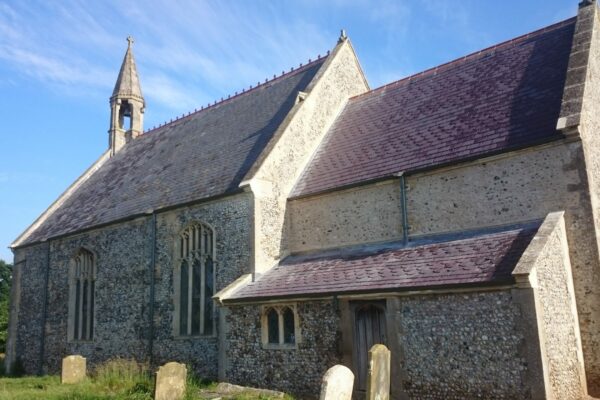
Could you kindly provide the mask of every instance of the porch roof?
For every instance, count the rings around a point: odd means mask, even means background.
[[[226,301],[245,301],[278,298],[427,289],[451,286],[477,286],[513,283],[512,272],[520,258],[539,228],[540,221],[515,226],[437,236],[411,241],[406,245],[400,242],[351,247],[306,254],[288,256],[278,265],[255,280],[245,285],[230,295]]]

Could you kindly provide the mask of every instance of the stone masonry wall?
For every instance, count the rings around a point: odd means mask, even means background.
[[[227,356],[229,362],[226,373],[227,378],[230,382],[279,390],[294,394],[303,399],[318,397],[322,377],[328,368],[341,362],[338,349],[339,335],[339,314],[331,301],[297,302],[297,311],[302,340],[295,349],[276,350],[263,348],[261,338],[261,309],[260,305],[232,306],[226,320],[230,328],[226,338],[228,343]]]
[[[564,145],[559,144],[530,151],[515,153],[511,156],[498,157],[480,162],[408,177],[407,182],[410,188],[407,194],[408,219],[411,236],[432,234],[478,228],[544,218],[550,212],[579,206],[580,198],[578,191],[582,182],[576,163],[580,161],[582,156],[580,143],[576,142]]]
[[[587,179],[582,168],[583,154],[581,142],[560,142],[527,150],[485,159],[480,162],[468,163],[425,173],[407,176],[407,206],[409,233],[411,237],[458,231],[514,223],[543,218],[550,212],[565,209],[569,210],[568,218],[578,228],[586,229],[586,189]],[[400,239],[402,235],[402,223],[399,182],[395,180],[388,183],[366,185],[353,189],[289,201],[289,247],[292,252],[362,243]]]
[[[252,220],[250,211],[252,202],[252,194],[246,193],[223,200],[181,209],[159,215],[157,235],[156,299],[155,306],[155,330],[154,357],[157,364],[175,360],[191,365],[195,372],[205,378],[216,379],[218,370],[218,344],[217,333],[218,310],[215,310],[215,335],[211,337],[187,338],[177,337],[174,333],[173,315],[174,315],[173,261],[175,240],[183,229],[192,221],[200,221],[211,225],[215,230],[216,239],[215,272],[216,285],[215,293],[231,283],[241,275],[250,272],[252,250],[251,246]]]
[[[288,206],[290,211],[289,216],[290,232],[289,247],[291,252],[337,247],[360,243],[364,243],[395,240],[402,238],[402,220],[400,202],[400,188],[398,179],[378,185],[371,185],[325,195],[291,201]]]
[[[44,370],[49,373],[59,373],[62,357],[73,354],[79,354],[87,358],[89,368],[112,357],[133,358],[142,361],[146,359],[144,336],[148,325],[147,311],[148,303],[147,283],[150,248],[150,229],[149,218],[139,218],[129,222],[56,240],[50,242],[50,273],[48,285],[48,305],[47,309]],[[69,293],[69,270],[71,261],[81,247],[93,253],[97,272],[95,284],[94,337],[90,342],[69,342],[67,337]],[[22,318],[27,318],[25,313],[21,310]]]
[[[17,320],[17,325],[14,330],[17,338],[10,337],[9,342],[14,342],[14,354],[6,354],[10,361],[19,363],[24,367],[26,374],[35,374],[39,372],[40,366],[41,344],[43,313],[44,289],[47,259],[48,244],[41,244],[18,250],[15,255],[15,260],[27,260],[16,267],[20,269],[19,282],[13,282],[13,286],[19,285],[19,290],[11,292],[19,297],[19,307],[22,311]],[[11,308],[14,303],[11,299]],[[15,318],[11,314],[11,319]]]
[[[90,367],[109,358],[118,357],[134,358],[140,361],[149,361],[149,336],[150,273],[152,242],[152,217],[150,216],[59,239],[50,242],[50,271],[48,287],[48,304],[46,326],[44,372],[58,373],[62,357],[71,354],[80,354],[87,358]],[[252,200],[251,194],[247,193],[215,201],[178,209],[157,215],[154,326],[155,324],[154,359],[156,364],[174,360],[187,363],[199,376],[217,378],[217,336],[190,338],[175,338],[173,323],[174,301],[173,280],[173,255],[175,243],[181,230],[194,220],[207,223],[215,229],[216,245],[216,291],[222,288],[244,273],[248,273],[252,253],[250,243],[252,221],[250,211]],[[47,253],[45,245],[37,245],[17,250],[19,258],[26,258],[26,263],[22,264],[20,299],[18,318],[16,356],[21,359],[28,373],[37,373],[39,364],[45,270]],[[69,262],[81,247],[94,252],[97,267],[94,340],[90,342],[67,342],[68,303],[68,276]]]
[[[600,241],[600,99],[600,17],[597,5],[593,4],[580,12],[578,23],[582,32],[576,38],[589,37],[589,30],[592,29],[591,42],[589,46],[589,55],[585,79],[585,88],[582,99],[582,105],[579,130],[582,139],[590,191],[591,209],[597,241]],[[588,293],[586,304],[580,304],[582,328],[585,332],[584,337],[584,351],[586,362],[586,369],[590,393],[600,397],[600,289],[600,266],[598,266],[598,255],[596,250],[596,263],[589,266],[585,272],[586,276],[584,290]],[[586,69],[577,64],[579,60],[586,61],[581,57],[585,51],[586,43],[580,42],[579,47],[582,51],[576,54],[577,48],[573,48],[572,63],[569,67],[573,69],[574,77],[581,76],[581,71]],[[581,98],[580,92],[584,85],[574,85],[569,92],[565,92],[565,96],[576,96]],[[580,280],[576,286],[582,289]],[[596,244],[596,249],[600,248],[600,244]],[[583,299],[578,299],[579,303],[583,303]],[[592,338],[588,332],[593,332]]]
[[[285,221],[286,213],[286,200],[292,188],[308,161],[337,115],[349,97],[364,92],[368,87],[349,41],[345,40],[334,49],[307,89],[308,94],[305,99],[293,109],[282,125],[283,130],[250,181],[256,199],[255,206],[255,271],[260,273],[272,267],[280,257],[288,252]]]
[[[538,303],[540,308],[542,327],[540,327],[544,344],[546,365],[551,391],[555,399],[567,400],[571,399],[575,400],[583,398],[585,394],[585,379],[578,324],[572,282],[568,251],[563,224],[559,224],[550,236],[543,250],[536,260],[537,282],[536,295],[541,299]]]
[[[398,356],[396,372],[392,379],[394,389],[403,391],[407,399],[527,399],[531,397],[523,376],[528,364],[521,352],[524,336],[519,327],[521,311],[514,301],[509,290],[475,293],[463,293],[401,297],[388,301],[388,324],[397,327],[397,332],[389,337],[396,343],[390,343],[393,358]],[[400,398],[400,394],[396,392],[393,398]]]
[[[507,224],[545,217],[550,212],[564,209],[567,235],[579,316],[579,320],[589,385],[595,374],[595,362],[600,344],[599,307],[600,286],[598,282],[599,263],[592,210],[588,188],[588,179],[582,141],[567,141],[550,145],[487,160],[482,162],[409,177],[408,206],[408,220],[411,235],[421,235]]]

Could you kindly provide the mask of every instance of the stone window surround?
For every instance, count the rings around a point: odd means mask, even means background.
[[[280,304],[270,304],[261,306],[261,340],[263,349],[282,350],[294,350],[298,348],[298,344],[302,341],[300,326],[300,321],[297,309],[296,303],[284,303]],[[283,311],[288,308],[293,312],[294,320],[294,343],[284,343]],[[273,309],[278,313],[278,322],[279,344],[269,343],[268,320],[268,312]]]
[[[89,339],[79,339],[75,338],[74,326],[76,314],[75,305],[76,307],[76,276],[77,260],[82,254],[87,253],[91,260],[91,274],[86,278],[95,284],[97,277],[97,272],[98,258],[95,252],[86,247],[79,247],[73,254],[69,262],[68,280],[69,283],[68,288],[69,292],[68,301],[68,312],[67,335],[68,342],[87,343],[93,342],[93,334],[96,324],[95,299],[91,298],[95,296],[95,289],[93,294],[89,292],[88,302],[92,300],[91,310],[87,310],[92,312],[92,317],[88,324],[88,330],[91,329],[91,334]],[[83,307],[82,303],[79,304]]]
[[[180,292],[181,288],[179,283],[181,278],[181,269],[182,256],[181,239],[183,234],[191,228],[195,226],[202,226],[211,230],[212,236],[211,251],[213,267],[213,285],[216,285],[216,271],[218,264],[217,259],[216,244],[217,240],[216,235],[216,231],[212,225],[200,220],[196,219],[184,225],[182,229],[176,235],[173,240],[174,245],[173,250],[173,300],[174,304],[173,313],[173,338],[183,340],[216,338],[217,334],[217,329],[216,325],[218,322],[215,317],[215,306],[212,301],[211,304],[213,315],[213,322],[212,333],[208,334],[188,335],[182,335],[180,332]],[[202,285],[202,299],[204,294],[204,285]],[[203,262],[202,273],[204,277],[204,264]]]

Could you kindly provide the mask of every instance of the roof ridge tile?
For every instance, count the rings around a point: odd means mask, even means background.
[[[242,87],[241,91],[235,91],[233,95],[229,94],[228,93],[227,98],[221,97],[222,98],[206,105],[208,106],[201,105],[199,110],[198,108],[171,119],[167,123],[166,121],[144,131],[143,134],[149,133],[174,123],[179,122],[186,118],[204,111],[208,110],[246,94],[253,92],[266,85],[285,78],[292,75],[299,73],[311,67],[317,63],[320,62],[330,55],[330,51],[329,49],[323,57],[320,53],[315,60],[309,58],[307,64],[300,63],[298,68],[291,67],[289,71],[282,70],[281,76],[274,74],[272,79],[266,78],[263,83],[259,81],[256,86],[250,85],[248,89]]]
[[[527,40],[538,36],[567,26],[575,21],[577,17],[572,17],[567,19],[533,31],[516,37],[476,51],[447,62],[438,65],[410,75],[395,81],[383,85],[361,94],[351,97],[351,100],[365,97],[385,89],[392,86],[396,86],[403,83],[409,83],[415,79],[437,74],[437,73],[467,61],[475,59],[479,56],[485,57],[494,51],[501,49],[506,49],[519,44]]]

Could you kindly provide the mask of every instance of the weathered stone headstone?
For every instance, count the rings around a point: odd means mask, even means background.
[[[84,380],[86,376],[86,358],[79,355],[73,355],[65,357],[62,361],[61,384],[73,384],[78,383]]]
[[[390,390],[390,352],[385,345],[377,344],[370,349],[368,354],[369,364],[367,383],[367,400],[389,400]]]
[[[285,393],[277,391],[266,389],[255,388],[236,385],[224,382],[220,382],[215,389],[216,392],[222,395],[244,395],[244,394],[252,396],[261,397],[259,398],[265,397],[277,399],[281,399],[285,397]]]
[[[187,370],[186,365],[175,362],[170,362],[158,368],[156,375],[155,390],[154,400],[180,400],[185,396],[186,386]]]
[[[323,377],[320,396],[320,400],[351,400],[352,396],[354,379],[354,375],[350,369],[342,365],[335,365],[328,370]]]

